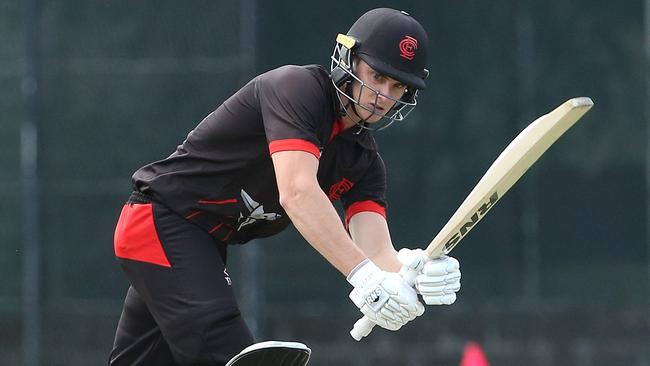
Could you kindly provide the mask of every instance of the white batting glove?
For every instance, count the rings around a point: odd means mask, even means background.
[[[414,250],[403,248],[398,253],[398,260],[406,267],[411,269],[411,274],[404,277],[415,277],[414,284],[416,290],[422,297],[425,303],[429,305],[449,305],[454,303],[456,299],[456,294],[460,289],[460,283],[461,275],[459,262],[455,258],[444,255],[436,259],[429,259],[420,248]]]
[[[380,270],[371,260],[367,259],[362,262],[349,274],[347,279],[354,287],[349,296],[362,313],[375,323],[383,328],[394,331],[399,329],[406,323],[423,314],[424,306],[418,300],[415,290],[398,274]]]

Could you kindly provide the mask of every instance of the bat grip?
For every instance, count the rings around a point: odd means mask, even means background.
[[[376,324],[366,316],[364,316],[357,321],[356,321],[351,331],[350,330],[350,334],[356,341],[360,341],[363,338],[369,335],[372,330]]]

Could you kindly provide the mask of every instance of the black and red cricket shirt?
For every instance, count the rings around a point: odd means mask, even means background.
[[[340,104],[328,72],[319,65],[297,66],[289,65],[272,70],[253,79],[199,123],[188,135],[185,141],[167,158],[147,165],[136,171],[132,178],[135,189],[144,193],[200,226],[217,239],[229,244],[244,243],[252,239],[276,234],[288,226],[291,221],[280,204],[271,154],[281,151],[298,150],[310,153],[319,159],[317,178],[320,186],[332,202],[341,200],[346,213],[346,223],[355,213],[372,210],[385,216],[385,167],[372,134],[355,127],[342,131],[340,116]]]

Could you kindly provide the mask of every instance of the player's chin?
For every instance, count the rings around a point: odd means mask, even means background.
[[[376,110],[372,112],[368,110],[364,110],[364,115],[366,116],[363,116],[365,121],[371,123],[375,123],[380,121],[385,115],[386,114],[379,110]]]
[[[370,123],[376,123],[380,121],[384,116],[383,114],[373,114],[367,118],[366,121]]]

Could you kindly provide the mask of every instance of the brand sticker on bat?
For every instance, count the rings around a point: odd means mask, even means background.
[[[483,217],[494,205],[500,198],[497,192],[495,190],[490,196],[487,202],[483,203],[471,217],[469,221],[465,222],[453,236],[449,239],[445,245],[446,250],[449,251],[469,232],[474,225],[480,221]]]

